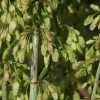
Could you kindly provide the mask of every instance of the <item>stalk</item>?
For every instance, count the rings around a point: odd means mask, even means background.
[[[100,75],[100,61],[99,63],[96,74],[95,80],[92,93],[91,100],[94,100],[95,99],[95,95],[97,90],[99,77]]]
[[[2,100],[7,100],[7,82],[4,76],[3,76],[2,89]],[[4,64],[4,75],[5,73],[6,69],[7,71],[7,66],[8,65]]]
[[[38,34],[33,34],[32,38],[33,52],[31,62],[31,76],[30,89],[30,99],[28,100],[36,100],[37,96],[37,92],[38,94],[37,89],[37,83],[36,85],[37,81],[37,76],[38,62],[38,48],[39,42],[39,38]]]

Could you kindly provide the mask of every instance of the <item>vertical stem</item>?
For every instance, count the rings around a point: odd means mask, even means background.
[[[92,93],[91,100],[94,100],[95,99],[95,95],[97,90],[99,77],[100,75],[100,61],[99,63],[96,74],[95,80]]]
[[[7,100],[7,82],[4,76],[3,76],[2,89],[2,100]],[[7,66],[8,65],[4,64],[4,75],[5,73],[6,69],[7,71]]]
[[[31,64],[31,76],[30,89],[30,100],[36,100],[37,96],[37,83],[36,85],[37,79],[37,75],[38,61],[38,48],[39,42],[39,38],[38,34],[34,34],[32,38],[33,50],[33,52]]]

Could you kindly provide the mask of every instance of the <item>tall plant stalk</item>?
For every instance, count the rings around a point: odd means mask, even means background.
[[[92,93],[91,100],[94,100],[95,99],[95,95],[97,90],[99,77],[100,75],[100,60],[99,63],[96,74],[95,80]]]
[[[7,82],[5,78],[5,76],[3,75],[2,88],[2,100],[7,100]],[[4,74],[5,74],[6,69],[7,71],[7,66],[8,65],[4,64]]]
[[[34,34],[32,38],[33,50],[32,58],[31,65],[31,76],[30,89],[30,100],[36,100],[37,96],[37,83],[36,85],[37,81],[37,76],[38,62],[38,48],[39,42],[39,38],[38,34]]]

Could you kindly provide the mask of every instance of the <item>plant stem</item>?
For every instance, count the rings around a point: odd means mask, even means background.
[[[2,100],[7,100],[7,82],[4,76],[3,76],[2,89]],[[6,69],[7,71],[7,66],[8,65],[4,64],[4,75],[5,73]]]
[[[39,42],[39,38],[38,34],[34,34],[32,38],[33,50],[33,52],[31,62],[31,76],[30,80],[31,78],[30,87],[30,100],[36,100],[37,96],[37,83],[36,85],[37,81],[37,75],[38,61],[38,48]]]
[[[96,74],[95,80],[92,93],[91,100],[94,100],[95,99],[95,95],[97,90],[99,77],[100,75],[100,60],[99,63]]]

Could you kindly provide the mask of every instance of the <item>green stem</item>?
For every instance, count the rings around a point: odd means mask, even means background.
[[[98,66],[96,75],[94,85],[92,93],[91,100],[94,100],[95,99],[95,95],[97,90],[99,77],[100,75],[100,61]]]
[[[31,64],[31,76],[30,80],[31,78],[30,87],[30,100],[36,100],[37,96],[37,83],[36,85],[37,81],[37,75],[38,61],[38,48],[39,42],[39,38],[38,34],[34,34],[32,38],[33,50],[33,52]]]
[[[7,82],[4,76],[3,76],[2,89],[2,100],[7,100]],[[4,64],[4,75],[5,73],[6,69],[7,71],[7,66],[8,65]]]

